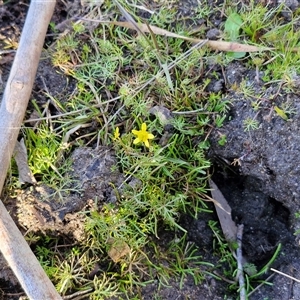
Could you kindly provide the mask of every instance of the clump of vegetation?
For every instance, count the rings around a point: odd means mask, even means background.
[[[167,284],[170,277],[177,276],[182,287],[185,276],[192,276],[196,284],[205,278],[204,274],[214,265],[202,261],[194,244],[186,241],[186,231],[179,223],[180,214],[189,213],[196,217],[203,211],[209,211],[206,204],[207,174],[210,164],[204,155],[209,146],[206,136],[211,126],[221,127],[228,109],[228,101],[223,100],[220,93],[208,93],[206,89],[210,81],[202,76],[205,71],[202,61],[206,51],[199,46],[195,48],[179,39],[153,35],[137,34],[133,31],[113,24],[96,24],[90,31],[91,21],[81,21],[73,24],[72,30],[57,40],[49,52],[53,65],[66,75],[74,78],[77,83],[76,89],[67,101],[52,99],[61,113],[51,120],[51,126],[41,119],[37,129],[27,129],[27,146],[36,152],[29,152],[29,162],[34,174],[40,174],[40,180],[49,185],[51,174],[58,173],[63,179],[64,171],[59,168],[70,146],[91,145],[111,145],[115,151],[119,165],[114,166],[127,176],[121,187],[115,187],[119,198],[116,204],[106,203],[98,206],[96,202],[94,208],[86,213],[86,238],[79,244],[72,247],[65,247],[58,253],[52,249],[56,239],[40,240],[36,255],[61,294],[65,295],[78,289],[85,291],[91,299],[99,299],[124,293],[129,296],[156,278],[163,284]],[[153,16],[153,23],[163,28],[169,26],[163,10]],[[159,245],[156,241],[162,233],[162,229],[170,231],[169,245]],[[92,122],[98,124],[86,136],[79,133]],[[48,130],[42,140],[37,140],[38,134],[43,132],[44,128]],[[75,140],[70,137],[75,131],[80,135]],[[57,179],[57,189],[62,189]],[[133,178],[136,184],[129,184]],[[109,12],[111,5],[106,3]]]
[[[117,167],[126,177],[123,187],[115,187],[119,197],[117,203],[95,204],[94,208],[86,214],[86,238],[75,246],[63,245],[60,251],[53,246],[59,241],[53,238],[40,238],[36,253],[41,263],[62,296],[79,290],[92,299],[100,299],[125,294],[129,297],[139,293],[139,288],[157,278],[161,284],[167,284],[169,278],[176,276],[182,285],[186,276],[192,276],[196,284],[202,281],[207,273],[219,279],[218,275],[212,273],[213,265],[203,261],[198,254],[196,246],[186,240],[186,230],[179,224],[180,216],[187,213],[197,217],[204,211],[209,211],[206,201],[208,171],[211,165],[205,154],[209,147],[208,137],[212,128],[221,128],[230,104],[220,89],[216,92],[209,89],[212,79],[217,75],[208,64],[225,64],[239,57],[212,52],[202,43],[195,45],[177,38],[156,35],[150,30],[148,35],[120,26],[116,22],[120,16],[117,7],[109,1],[104,1],[103,7],[90,10],[94,13],[101,11],[97,18],[76,21],[68,32],[57,39],[48,52],[54,66],[64,74],[76,80],[76,88],[66,101],[53,99],[59,114],[50,119],[42,118],[36,129],[25,129],[31,170],[45,183],[60,189],[68,162],[63,157],[71,148],[86,145],[100,146],[109,145],[114,148],[118,161]],[[248,64],[264,72],[263,81],[282,81],[282,88],[294,89],[294,75],[298,70],[293,64],[298,54],[292,50],[298,45],[298,33],[294,31],[295,18],[288,24],[276,23],[276,32],[274,26],[281,8],[268,11],[262,10],[252,2],[252,9],[243,6],[240,12],[235,12],[227,25],[227,37],[238,41],[243,39],[269,47],[276,47],[271,51],[251,56]],[[174,11],[164,9],[163,5],[146,20],[139,16],[143,6],[131,5],[124,1],[120,6],[138,21],[131,24],[147,23],[171,30],[175,15]],[[254,103],[253,107],[259,110],[262,95],[258,96],[245,84],[241,84],[237,89]],[[222,257],[231,267],[227,276],[233,276],[236,269],[235,261],[222,241],[218,248]],[[161,233],[160,227],[170,232],[170,243],[163,246],[156,242]],[[255,118],[244,121],[245,130],[255,130],[259,125]],[[206,4],[205,11],[197,11],[199,15],[209,17],[213,12]],[[226,136],[220,134],[220,145],[226,145]],[[213,225],[214,234],[220,239],[219,234]],[[230,26],[237,19],[239,25]],[[129,185],[131,179],[137,184]],[[83,128],[90,128],[87,134]],[[289,48],[284,44],[289,40]],[[70,136],[77,132],[76,138]]]

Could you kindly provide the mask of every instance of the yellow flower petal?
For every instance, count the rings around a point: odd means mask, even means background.
[[[144,143],[147,148],[149,148],[150,147],[149,142],[148,140],[145,140]]]
[[[147,126],[146,123],[142,123],[141,127],[141,131],[146,131],[147,130]]]
[[[148,139],[154,139],[154,135],[150,133],[148,135]]]
[[[138,138],[136,138],[133,142],[135,144],[137,144],[142,141]]]
[[[114,138],[115,140],[119,138],[120,136],[119,127],[117,127],[114,132]]]

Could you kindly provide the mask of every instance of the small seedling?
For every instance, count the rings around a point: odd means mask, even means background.
[[[223,146],[227,143],[227,139],[226,135],[221,135],[219,141],[218,139],[218,144],[222,146]]]
[[[244,130],[250,132],[248,131],[257,130],[259,127],[259,122],[257,120],[250,118],[248,118],[244,120],[243,124],[244,126]]]

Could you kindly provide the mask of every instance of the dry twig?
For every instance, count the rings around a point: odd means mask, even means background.
[[[237,239],[238,247],[236,251],[237,255],[238,272],[237,277],[239,282],[240,290],[240,300],[246,300],[246,293],[244,276],[243,267],[242,260],[243,262],[242,249],[242,242],[243,230],[244,226],[245,225],[241,224],[237,226]]]
[[[296,278],[291,276],[287,274],[272,268],[270,270],[279,274],[295,281],[299,283],[300,283],[300,279],[296,279]]]

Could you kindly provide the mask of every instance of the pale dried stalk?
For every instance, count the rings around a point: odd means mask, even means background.
[[[239,282],[240,292],[240,300],[246,300],[246,294],[245,283],[243,267],[242,260],[243,262],[242,249],[242,242],[243,230],[244,226],[243,224],[239,224],[237,227],[237,239],[238,247],[236,251],[237,252],[237,256],[238,272],[237,277]]]

